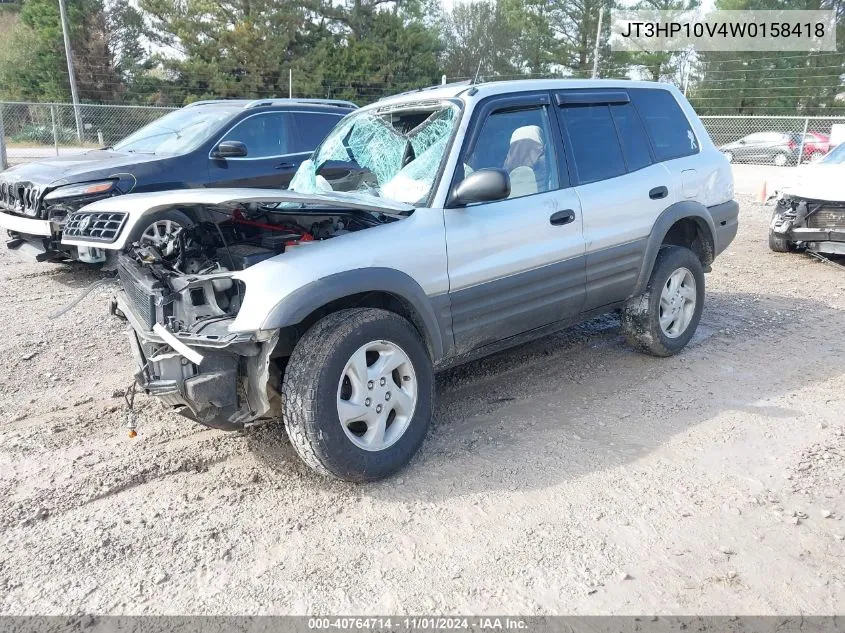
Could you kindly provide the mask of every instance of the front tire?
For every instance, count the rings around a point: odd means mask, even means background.
[[[774,210],[768,234],[768,244],[771,251],[779,253],[786,253],[792,250],[791,245],[788,239],[775,232],[772,227],[775,223],[779,224],[780,215],[777,209]]]
[[[293,446],[305,463],[318,472],[343,480],[355,482],[374,481],[391,475],[407,464],[422,444],[430,423],[433,408],[434,376],[428,353],[415,328],[406,320],[394,313],[379,309],[358,308],[343,310],[326,316],[309,329],[297,344],[288,362],[282,386],[284,421]]]
[[[790,157],[782,152],[775,155],[773,160],[773,164],[777,166],[786,166],[790,161]]]
[[[622,309],[621,318],[622,329],[629,343],[638,350],[660,357],[666,357],[676,354],[684,348],[696,331],[704,304],[705,288],[703,269],[699,258],[688,248],[676,246],[665,246],[660,249],[650,278],[643,293],[630,299]]]
[[[130,245],[137,242],[144,246],[153,246],[165,254],[169,254],[175,246],[178,233],[195,225],[188,215],[176,209],[172,209],[153,214],[150,218],[143,218],[133,229],[132,234],[125,244]]]

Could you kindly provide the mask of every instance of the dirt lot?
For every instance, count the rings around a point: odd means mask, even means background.
[[[74,310],[52,321],[46,316],[99,276],[83,267],[25,264],[0,251],[0,325],[0,613],[466,613],[495,614],[566,613],[837,613],[845,609],[845,271],[798,254],[774,255],[766,247],[767,208],[745,203],[739,238],[708,275],[708,301],[698,335],[683,355],[663,360],[638,355],[627,348],[612,316],[441,375],[434,429],[411,466],[390,481],[358,487],[320,479],[302,466],[276,427],[240,435],[202,429],[141,396],[139,437],[128,440],[119,392],[131,382],[131,363],[122,323],[105,315],[107,292],[96,293]]]

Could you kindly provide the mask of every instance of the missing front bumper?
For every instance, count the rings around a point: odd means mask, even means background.
[[[786,198],[780,201],[772,216],[771,230],[774,234],[794,244],[812,251],[834,254],[845,254],[845,203],[793,198]]]
[[[168,332],[165,336],[146,328],[125,300],[125,296],[118,292],[113,312],[126,318],[131,326],[129,337],[136,368],[135,381],[143,391],[189,418],[209,427],[230,431],[279,417],[279,395],[275,387],[277,383],[271,357],[278,341],[278,331],[260,336],[232,335],[225,340],[215,334],[210,337]]]

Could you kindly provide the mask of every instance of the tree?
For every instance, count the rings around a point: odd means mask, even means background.
[[[443,71],[448,77],[473,78],[478,71],[484,76],[507,75],[516,75],[520,69],[517,61],[517,30],[509,19],[502,1],[490,2],[483,0],[470,0],[466,2],[456,3],[445,19],[443,36],[444,46]]]
[[[131,61],[136,66],[145,55],[140,44],[140,16],[127,0],[115,0],[112,12],[106,11],[102,0],[68,0],[67,4],[70,38],[80,99],[84,101],[113,102],[121,99],[126,90],[126,81],[132,77],[122,75],[123,67]],[[4,21],[9,35],[0,39],[0,90],[6,98],[49,101],[70,101],[70,91],[58,4],[57,0],[26,0],[17,12],[3,11],[13,19]]]
[[[697,110],[704,113],[749,115],[765,113],[786,114],[834,114],[843,112],[845,104],[836,99],[845,84],[845,53],[837,52],[808,53],[711,52],[700,54],[700,73],[697,81],[693,82],[690,98]],[[845,5],[838,0],[717,0],[716,9],[835,9],[837,13],[837,49],[842,52],[845,41]]]

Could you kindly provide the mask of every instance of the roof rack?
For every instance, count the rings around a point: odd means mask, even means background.
[[[191,107],[203,105],[223,104],[242,105],[246,109],[270,105],[280,105],[301,103],[306,104],[313,104],[332,105],[357,109],[357,105],[351,101],[330,99],[286,98],[271,98],[269,99],[214,99],[202,100],[191,103],[184,107]]]
[[[357,108],[356,104],[350,101],[330,99],[308,98],[284,98],[276,99],[272,98],[270,99],[261,99],[250,101],[245,107],[248,109],[268,105],[280,105],[297,103],[330,105]]]
[[[379,101],[395,97],[400,96],[445,88],[464,86],[469,86],[473,84],[473,80],[469,79],[456,82],[444,83],[418,88],[380,98]]]

